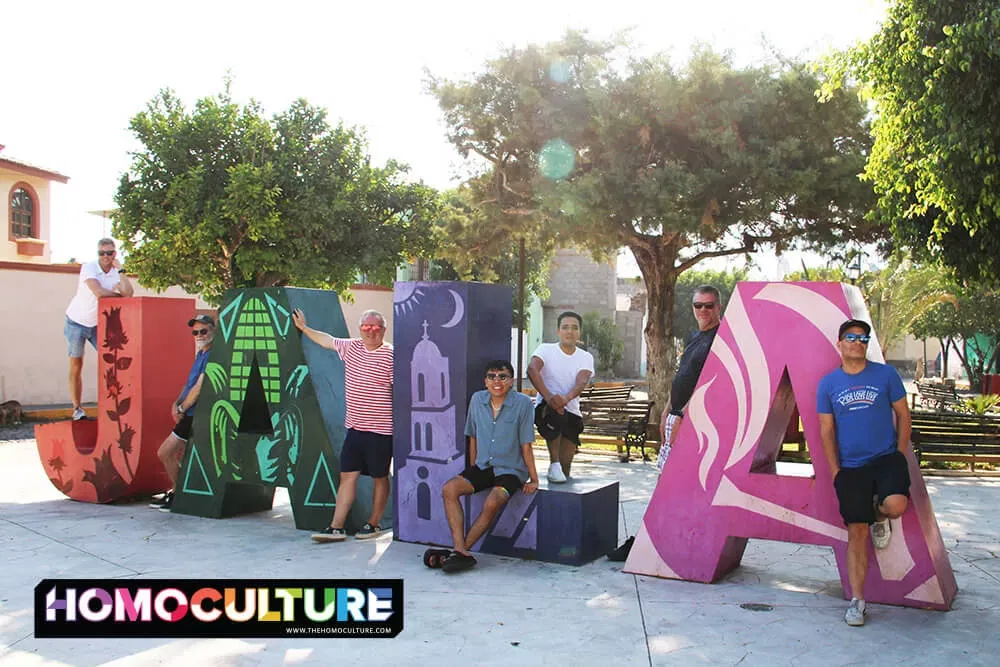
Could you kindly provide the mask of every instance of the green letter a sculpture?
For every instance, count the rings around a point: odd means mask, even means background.
[[[287,487],[297,529],[317,530],[329,525],[335,507],[340,468],[338,455],[344,438],[344,366],[338,355],[303,339],[291,320],[292,309],[302,308],[311,326],[337,337],[349,337],[337,295],[333,292],[293,288],[260,288],[228,291],[220,309],[214,341],[196,410],[192,435],[184,456],[173,507],[174,511],[217,519],[271,508],[275,486]],[[371,508],[356,506],[346,525],[350,533],[362,524],[354,520]],[[359,484],[358,506],[372,501]]]

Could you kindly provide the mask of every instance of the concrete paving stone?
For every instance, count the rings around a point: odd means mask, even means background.
[[[0,442],[0,666],[57,664],[112,665],[442,664],[661,665],[709,663],[751,665],[878,664],[937,665],[948,660],[974,665],[994,664],[1000,649],[1000,635],[987,629],[1000,627],[1000,480],[980,478],[926,478],[960,590],[952,611],[946,613],[873,605],[866,628],[848,628],[842,619],[845,607],[832,548],[750,540],[741,566],[715,585],[632,576],[604,558],[578,568],[481,554],[474,571],[452,576],[425,568],[420,560],[426,546],[397,542],[386,536],[370,541],[323,545],[312,544],[308,532],[295,530],[285,490],[278,490],[272,510],[223,521],[157,512],[143,502],[96,505],[68,501],[45,479],[33,441]],[[232,578],[402,578],[405,583],[405,629],[397,639],[355,641],[331,639],[210,639],[38,640],[32,636],[33,587],[44,577]],[[580,456],[573,475],[620,481],[619,543],[636,532],[657,479],[655,465],[637,462],[622,464],[611,458]],[[747,611],[744,602],[771,605],[771,611]],[[537,468],[544,473],[548,460],[540,451]]]

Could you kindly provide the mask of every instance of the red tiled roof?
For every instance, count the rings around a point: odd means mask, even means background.
[[[0,168],[7,168],[20,173],[63,183],[68,183],[69,177],[53,171],[22,161],[9,158],[0,157]],[[5,147],[0,143],[0,152]]]

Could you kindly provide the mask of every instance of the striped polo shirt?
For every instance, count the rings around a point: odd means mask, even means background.
[[[391,436],[393,423],[392,415],[393,345],[385,343],[376,350],[369,351],[361,339],[351,339],[333,338],[333,346],[345,364],[346,428]]]

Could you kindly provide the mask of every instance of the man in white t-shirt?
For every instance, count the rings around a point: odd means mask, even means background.
[[[583,422],[578,398],[594,372],[594,360],[590,353],[577,347],[582,328],[582,317],[576,313],[568,311],[560,314],[557,320],[559,343],[542,343],[533,354],[527,370],[528,376],[537,392],[536,409],[536,425],[541,435],[546,439],[551,463],[547,475],[548,480],[553,483],[567,482],[573,458],[579,446],[579,436],[583,429]]]
[[[81,406],[83,354],[86,341],[97,350],[98,299],[102,297],[132,297],[133,287],[124,273],[120,273],[121,265],[116,258],[115,242],[109,238],[102,238],[98,243],[98,260],[82,264],[76,294],[67,308],[64,334],[68,342],[69,364],[69,384],[74,420],[84,419],[86,415]]]

